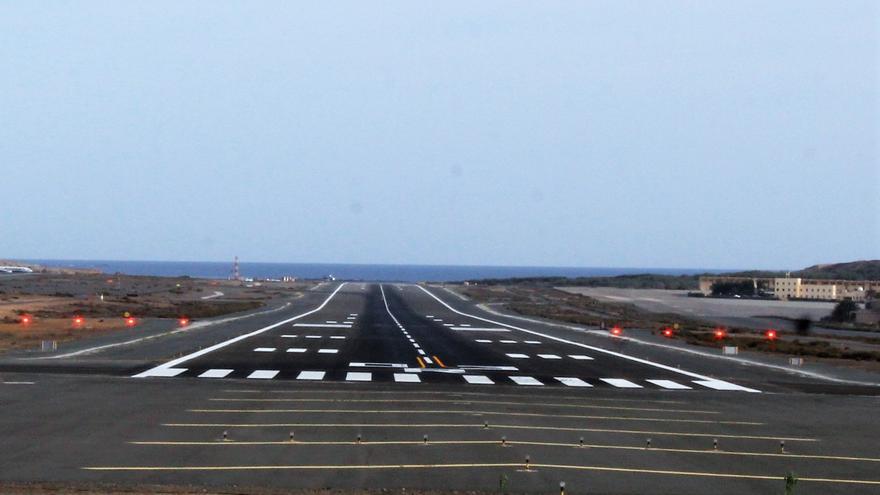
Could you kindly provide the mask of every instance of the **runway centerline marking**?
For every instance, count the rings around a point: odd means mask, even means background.
[[[321,311],[346,284],[344,281],[317,307],[305,313],[280,321],[257,330],[219,343],[165,363],[132,376],[137,378],[169,376],[166,373],[170,370],[175,369],[179,365],[185,362],[212,352],[217,350],[292,322],[315,313]]]
[[[420,285],[415,286],[421,290],[449,310],[459,315],[471,318],[488,323],[512,329],[543,338],[591,350],[631,361],[636,362],[704,381],[713,383],[712,384],[720,387],[720,383],[729,383],[702,375],[659,363],[602,348],[589,345],[554,336],[544,333],[519,327],[509,324],[474,315],[457,310],[434,294],[430,291]],[[756,393],[760,393],[759,390],[752,389],[736,385],[737,390]]]
[[[406,329],[395,316],[391,311],[384,291],[384,287],[381,283],[379,286],[383,301],[386,311],[403,334],[406,337],[417,352],[419,356],[416,357],[421,368],[425,368],[425,363],[430,364],[434,364],[421,347],[419,343],[413,339]]]

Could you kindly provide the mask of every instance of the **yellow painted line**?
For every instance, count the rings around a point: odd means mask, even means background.
[[[507,416],[540,417],[575,419],[592,419],[626,421],[666,422],[683,423],[714,424],[760,426],[766,423],[756,422],[722,421],[691,419],[682,419],[612,416],[565,415],[515,412],[484,411],[472,410],[365,410],[343,409],[188,409],[187,412],[196,413],[270,414],[276,413],[329,414],[337,413],[344,414],[451,414],[487,416]]]
[[[416,358],[420,367],[423,368],[427,367],[426,366],[424,362],[421,358],[422,357],[417,356]]]
[[[437,362],[440,366],[442,368],[447,368],[447,366],[436,356],[432,356],[435,362]]]
[[[519,402],[507,401],[461,400],[444,400],[431,400],[431,404],[474,404],[529,407],[550,407],[616,410],[623,410],[653,412],[660,412],[715,415],[721,413],[717,411],[679,409],[647,408],[624,406],[612,406],[590,405],[543,403],[537,404],[531,404]],[[359,403],[424,403],[424,399],[367,399],[307,398],[210,398],[209,401],[222,402],[237,402],[280,403],[289,402],[294,403],[301,402],[305,403],[316,402]]]
[[[539,392],[541,401],[550,400],[559,400],[574,401],[583,400],[609,402],[628,402],[670,404],[685,404],[689,402],[676,400],[663,400],[616,398],[592,397],[585,399],[581,396],[542,395],[544,392],[531,388],[529,394],[492,393],[470,392],[428,391],[417,391],[407,392],[408,396],[421,395],[476,396],[501,397],[507,397],[523,399],[529,399]],[[306,394],[310,395],[333,394],[351,394],[350,390],[262,390],[240,389],[224,389],[224,393],[271,394]],[[361,393],[368,395],[399,395],[400,392],[375,390],[366,390]]]
[[[521,441],[507,440],[506,445],[521,445],[547,447],[582,448],[637,451],[645,453],[662,452],[725,456],[768,457],[794,459],[811,459],[841,461],[870,462],[880,462],[880,458],[810,454],[713,450],[709,449],[646,448],[642,446],[598,444],[585,444],[553,442]],[[363,441],[359,443],[355,441],[227,441],[133,441],[128,443],[135,445],[158,446],[274,446],[278,445],[293,446],[344,446],[379,445],[424,446],[426,442],[413,440]],[[500,440],[437,440],[429,442],[429,445],[500,445]]]
[[[163,427],[200,428],[291,428],[295,427],[328,428],[348,427],[353,428],[473,428],[484,429],[484,424],[456,424],[444,423],[428,424],[364,423],[219,423],[163,423]],[[590,428],[535,426],[500,424],[491,424],[492,428],[503,429],[516,429],[540,431],[563,431],[632,434],[642,435],[696,437],[778,441],[783,440],[787,442],[818,442],[818,439],[812,438],[776,436],[740,435],[731,434],[676,432]]]
[[[80,468],[89,471],[247,471],[270,470],[381,470],[426,469],[485,468],[523,468],[523,463],[461,463],[459,464],[398,464],[376,465],[284,465],[220,466],[97,466]],[[768,475],[662,470],[620,467],[544,464],[531,463],[531,467],[541,469],[576,470],[623,473],[630,474],[635,473],[679,476],[702,477],[779,481],[784,480],[782,476]],[[867,480],[799,477],[799,481],[848,484],[880,485],[880,480]]]

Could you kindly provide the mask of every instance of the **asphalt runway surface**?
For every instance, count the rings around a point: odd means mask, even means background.
[[[326,283],[300,299],[185,331],[153,330],[139,340],[85,342],[38,360],[18,355],[0,361],[0,400],[4,413],[0,418],[0,481],[95,482],[294,488],[391,488],[528,492],[558,490],[562,480],[570,493],[782,493],[786,473],[793,472],[800,478],[796,493],[880,493],[880,448],[876,415],[880,401],[872,387],[836,383],[755,366],[739,366],[537,322],[489,313],[439,287],[404,284]]]

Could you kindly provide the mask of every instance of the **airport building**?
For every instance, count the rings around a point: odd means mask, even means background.
[[[740,277],[719,277],[700,277],[700,291],[706,295],[711,295],[713,285],[718,282],[752,282],[757,294],[759,288],[764,292],[783,300],[796,299],[823,300],[834,301],[848,299],[859,302],[865,301],[867,293],[871,291],[880,292],[880,281],[863,281],[820,279],[807,279],[786,277],[782,278]]]

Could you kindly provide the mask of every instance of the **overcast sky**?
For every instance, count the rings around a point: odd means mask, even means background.
[[[874,1],[515,2],[511,1],[365,2],[151,2],[0,2],[0,205],[0,257],[101,259],[262,261],[727,268],[796,268],[816,263],[880,257],[880,6]]]

